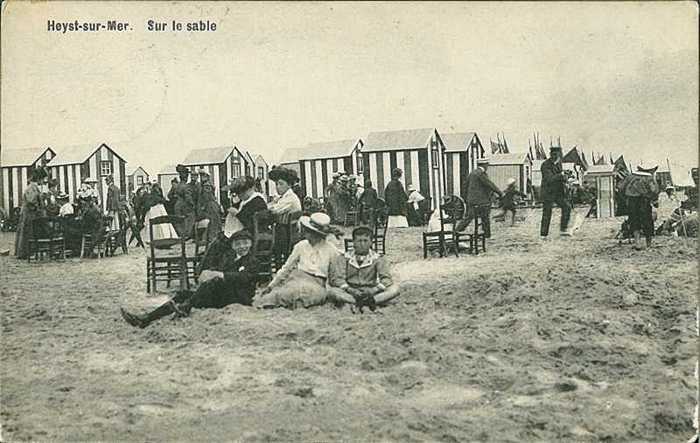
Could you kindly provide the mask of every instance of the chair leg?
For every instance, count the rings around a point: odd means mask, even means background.
[[[85,248],[86,240],[84,236],[83,235],[81,242],[81,246],[80,259],[83,259],[84,257]]]

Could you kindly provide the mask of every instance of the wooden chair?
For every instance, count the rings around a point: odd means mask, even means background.
[[[182,238],[155,239],[154,234],[154,226],[169,223],[173,225],[182,221],[182,217],[170,216],[162,216],[150,219],[149,226],[149,232],[151,240],[150,245],[150,254],[147,258],[147,267],[146,271],[147,285],[147,292],[151,293],[157,291],[157,281],[165,281],[169,288],[170,282],[175,280],[180,281],[180,289],[189,289],[189,282],[185,240]],[[168,246],[175,245],[179,243],[180,247],[179,255],[156,255],[156,250]]]
[[[272,277],[275,265],[274,234],[274,227],[273,218],[265,211],[254,213],[253,224],[253,243],[252,250],[260,266],[260,270],[258,274],[262,281],[269,281]]]
[[[472,233],[461,233],[459,234],[469,241],[469,250],[471,254],[478,255],[480,250],[479,244],[481,244],[482,252],[486,252],[486,237],[483,228],[483,219],[478,215],[482,206],[473,206],[468,209],[472,212],[469,217],[473,218],[474,227]]]
[[[386,241],[388,225],[388,217],[386,204],[384,200],[380,198],[377,202],[377,205],[374,210],[372,226],[370,227],[374,230],[373,237],[373,249],[380,254],[385,255],[386,253]]]
[[[358,225],[359,221],[359,214],[360,212],[358,208],[359,202],[354,202],[351,206],[346,212],[344,221],[343,225],[347,227],[350,223],[353,227],[354,226]]]
[[[440,222],[440,231],[435,231],[423,232],[423,243],[424,259],[428,257],[429,251],[438,250],[441,258],[448,255],[450,248],[458,258],[460,245],[465,240],[469,240],[469,235],[456,231],[456,225],[463,218],[466,211],[466,205],[461,197],[453,195],[445,196],[445,201],[438,207]],[[450,225],[450,229],[445,229],[445,225]]]
[[[209,244],[209,228],[210,220],[206,218],[195,223],[194,228],[194,235],[193,239],[194,245],[194,256],[187,256],[188,277],[193,279],[196,282],[198,282],[199,270],[199,265],[205,254],[207,247]]]
[[[81,239],[81,246],[80,259],[84,258],[86,251],[96,251],[96,255],[98,259],[101,257],[105,257],[108,251],[107,237],[109,224],[105,222],[103,217],[102,225],[92,232],[90,233],[83,233]]]
[[[29,253],[26,261],[31,262],[32,255],[38,262],[44,255],[50,259],[58,258],[62,259],[66,259],[64,229],[62,221],[60,217],[39,217],[33,221],[32,232],[32,238],[29,239]]]
[[[300,236],[298,226],[298,221],[302,214],[301,210],[293,212],[282,214],[273,225],[273,232],[276,267],[280,268],[284,263],[290,254],[295,244],[300,240]]]
[[[440,221],[440,231],[426,231],[422,233],[424,259],[427,259],[429,252],[437,250],[441,257],[447,255],[446,237],[446,233],[444,229],[444,221],[442,207],[440,206],[434,210],[439,211]]]

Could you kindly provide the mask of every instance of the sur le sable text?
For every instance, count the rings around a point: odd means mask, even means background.
[[[165,21],[157,21],[152,19],[147,21],[147,31],[157,32],[170,31],[178,32],[179,31],[216,31],[217,27],[216,22],[208,20],[201,20],[190,22],[180,22],[173,20],[169,23]]]

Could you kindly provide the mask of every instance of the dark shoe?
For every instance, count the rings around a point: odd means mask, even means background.
[[[121,315],[126,322],[132,326],[141,328],[145,328],[149,323],[143,316],[139,316],[128,312],[122,308],[120,308]]]

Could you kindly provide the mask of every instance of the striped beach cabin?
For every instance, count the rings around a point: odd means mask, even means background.
[[[510,153],[506,154],[495,154],[490,156],[487,173],[490,179],[502,190],[506,188],[508,180],[513,177],[516,181],[516,186],[519,191],[530,196],[527,185],[529,180],[532,184],[532,161],[528,153]]]
[[[301,184],[305,195],[315,198],[323,199],[328,184],[332,182],[332,174],[336,172],[342,172],[353,175],[362,173],[362,162],[361,151],[363,144],[362,139],[343,140],[308,144],[301,152],[299,163]]]
[[[127,178],[127,185],[128,195],[130,196],[144,183],[149,182],[149,175],[143,167],[139,166],[134,169],[127,166],[126,172]]]
[[[242,149],[243,157],[243,165],[244,174],[242,175],[249,176],[255,178],[255,163],[254,156],[248,150]]]
[[[363,173],[365,180],[370,179],[378,194],[383,197],[385,187],[391,178],[391,170],[397,167],[403,170],[402,180],[405,188],[413,183],[423,196],[431,198],[431,206],[433,210],[439,203],[444,194],[444,145],[440,136],[435,128],[418,129],[378,132],[373,132],[368,135],[362,148],[363,166]]]
[[[440,136],[445,146],[445,159],[444,163],[445,173],[445,193],[448,195],[458,195],[462,197],[466,197],[464,190],[466,187],[466,179],[469,173],[475,169],[477,159],[484,157],[485,151],[479,138],[475,132],[466,132],[462,133],[441,133]]]
[[[51,176],[59,181],[59,189],[68,194],[71,201],[75,201],[77,192],[81,185],[83,180],[89,177],[97,180],[96,188],[99,193],[102,206],[106,208],[106,195],[107,185],[105,180],[107,176],[113,176],[115,185],[119,188],[121,193],[125,195],[127,187],[126,182],[126,161],[110,147],[104,143],[97,145],[90,145],[72,146],[64,148],[57,148],[57,154],[48,164]]]
[[[37,148],[15,149],[7,149],[3,148],[0,153],[0,195],[2,199],[2,208],[9,214],[13,208],[22,206],[22,195],[31,176],[33,169],[37,167],[46,165],[56,154],[51,148],[45,147]]]
[[[172,186],[171,181],[179,177],[179,175],[176,171],[176,164],[170,164],[165,166],[158,172],[157,177],[157,181],[162,190],[166,198]]]
[[[196,174],[201,167],[208,172],[212,184],[214,188],[217,201],[221,201],[221,187],[228,185],[229,181],[236,177],[240,177],[243,173],[244,169],[244,155],[239,149],[234,146],[227,146],[223,147],[197,149],[190,151],[183,162],[183,165],[187,166],[192,174]]]
[[[263,189],[263,191],[266,196],[270,196],[275,187],[274,183],[269,180],[269,165],[262,155],[256,155],[255,158],[256,171],[255,172],[255,178],[260,178]]]

